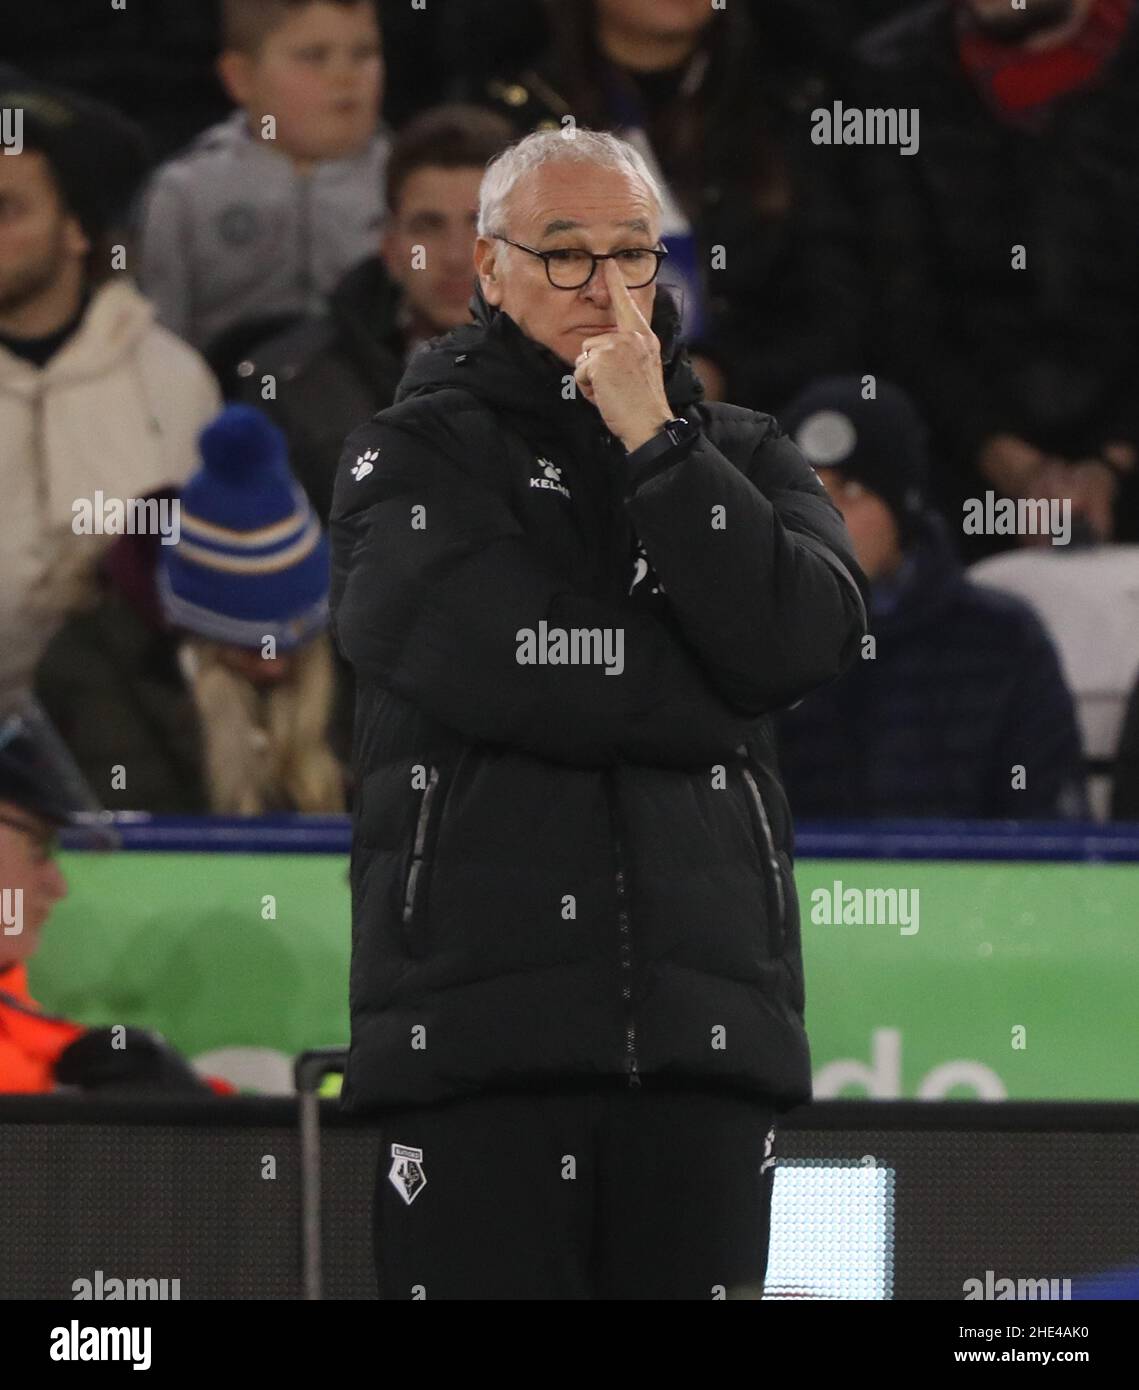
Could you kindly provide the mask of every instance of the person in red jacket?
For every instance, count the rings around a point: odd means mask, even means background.
[[[112,1042],[110,1029],[90,1028],[44,1011],[28,992],[27,963],[38,950],[41,933],[57,903],[67,894],[67,883],[54,857],[56,836],[62,827],[83,827],[92,846],[111,848],[118,840],[55,731],[32,699],[21,697],[0,714],[0,1093],[49,1093],[61,1087],[213,1091],[231,1092],[230,1084],[196,1076],[189,1064],[158,1036],[128,1027]]]
[[[37,951],[41,933],[54,907],[67,894],[67,883],[53,855],[57,829],[70,818],[59,792],[42,776],[50,756],[42,742],[37,742],[29,711],[13,712],[0,724],[0,1092],[45,1092],[54,1089],[54,1068],[64,1050],[84,1032],[82,1026],[44,1012],[29,994],[26,963]]]
[[[0,945],[0,1092],[42,1093],[55,1089],[54,1068],[64,1050],[85,1032],[82,1026],[45,1012],[30,995],[25,960],[34,950],[34,942],[52,904],[66,893],[66,882],[44,846],[54,829],[37,818],[14,817],[9,803],[0,803],[0,874],[6,884],[22,876],[25,887],[24,911],[28,912],[30,899],[37,903],[32,918],[36,925],[29,931],[25,917],[25,930],[18,936],[6,937]]]

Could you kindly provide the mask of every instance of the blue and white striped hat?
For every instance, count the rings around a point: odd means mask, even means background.
[[[279,651],[297,646],[328,626],[329,545],[305,494],[288,469],[286,437],[259,409],[243,405],[230,405],[199,435],[199,447],[204,467],[185,484],[180,497],[180,531],[176,545],[163,546],[157,586],[168,623],[215,641],[258,649],[272,635]]]

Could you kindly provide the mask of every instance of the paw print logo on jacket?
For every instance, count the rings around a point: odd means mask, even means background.
[[[563,469],[544,457],[540,457],[535,460],[534,466],[542,469],[542,476],[530,476],[529,487],[557,492],[568,499],[572,498],[570,490],[561,480]]]
[[[378,448],[366,451],[358,457],[350,472],[357,482],[361,481],[374,470],[374,462],[379,456]]]

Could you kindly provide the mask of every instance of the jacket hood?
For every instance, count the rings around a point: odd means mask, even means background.
[[[550,420],[549,400],[561,398],[562,380],[573,368],[525,334],[508,314],[488,304],[478,284],[470,302],[473,322],[422,345],[412,357],[395,396],[397,401],[449,388],[462,388],[504,412]],[[678,413],[703,398],[703,388],[690,363],[680,336],[680,314],[666,288],[657,286],[650,325],[661,343],[665,388],[670,405]],[[575,398],[577,407],[596,415],[596,408],[582,397]]]
[[[174,163],[200,155],[222,153],[240,160],[256,160],[263,166],[271,164],[281,170],[288,171],[289,177],[298,184],[311,179],[319,180],[331,174],[338,176],[350,175],[359,169],[361,161],[370,158],[370,151],[377,143],[385,149],[390,149],[390,136],[382,124],[376,126],[367,147],[335,158],[320,160],[308,175],[296,171],[289,160],[275,148],[273,142],[257,138],[249,129],[249,118],[244,109],[238,109],[221,121],[208,128],[192,139],[181,154],[175,156]]]
[[[0,386],[30,395],[42,385],[57,386],[108,375],[118,367],[124,358],[134,352],[155,323],[154,307],[129,280],[120,278],[107,282],[93,293],[86,312],[76,330],[44,367],[38,368],[0,348]]]
[[[329,299],[330,316],[358,354],[366,360],[371,359],[378,348],[391,352],[399,349],[399,315],[403,297],[402,290],[387,273],[380,257],[368,257],[348,271],[336,286]]]

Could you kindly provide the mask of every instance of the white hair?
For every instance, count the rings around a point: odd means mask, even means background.
[[[519,181],[543,165],[556,162],[584,163],[624,172],[643,182],[658,220],[662,216],[663,200],[660,186],[641,153],[632,144],[608,133],[572,126],[566,129],[533,132],[509,147],[493,159],[486,169],[480,188],[478,233],[483,236],[502,234],[505,229],[505,213],[507,200]]]

